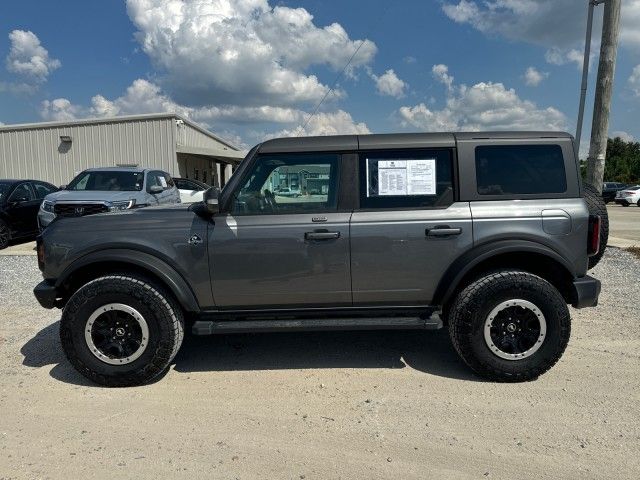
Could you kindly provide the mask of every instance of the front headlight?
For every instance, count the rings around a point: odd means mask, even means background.
[[[45,201],[47,200],[43,201],[41,205],[41,209],[45,212],[52,213],[54,213],[54,203],[49,201]]]
[[[113,202],[109,205],[108,210],[110,212],[119,212],[127,210],[133,207],[136,203],[134,199],[131,200],[122,202]]]

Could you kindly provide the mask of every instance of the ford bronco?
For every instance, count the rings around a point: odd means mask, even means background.
[[[253,148],[222,191],[214,187],[206,191],[203,202],[55,219],[37,240],[38,260],[45,279],[33,291],[42,306],[63,308],[59,334],[66,357],[80,373],[102,385],[126,386],[146,383],[167,369],[181,345],[185,327],[197,335],[248,332],[335,329],[435,329],[447,326],[454,347],[468,367],[489,380],[514,382],[535,379],[559,361],[570,338],[570,305],[576,308],[597,306],[600,282],[586,274],[605,251],[608,223],[601,197],[581,181],[572,136],[553,132],[499,132],[491,133],[430,133],[287,138],[266,141]],[[276,194],[292,187],[305,193],[295,197]]]

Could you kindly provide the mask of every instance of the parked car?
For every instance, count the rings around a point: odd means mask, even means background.
[[[300,196],[301,195],[301,191],[299,189],[286,187],[281,187],[280,189],[275,192],[275,195],[286,197],[293,197],[295,198]]]
[[[0,249],[6,248],[12,240],[33,237],[38,233],[37,223],[38,208],[47,194],[57,191],[57,187],[46,182],[35,180],[0,180]]]
[[[205,192],[203,202],[189,206],[163,207],[56,221],[38,238],[37,252],[44,279],[33,291],[43,308],[63,307],[59,333],[68,360],[81,374],[102,385],[121,386],[144,384],[166,370],[180,347],[186,327],[197,335],[239,332],[338,329],[436,329],[446,325],[455,349],[471,369],[490,380],[512,382],[535,379],[557,363],[568,344],[571,327],[569,304],[577,308],[597,306],[601,283],[586,273],[602,256],[606,243],[607,211],[598,191],[581,184],[572,136],[564,133],[487,133],[363,135],[268,140],[253,149],[221,192],[215,186]],[[323,194],[294,201],[273,195],[269,188],[288,172],[311,168],[323,177]]]
[[[45,228],[57,217],[80,217],[99,213],[116,212],[142,207],[165,204],[180,203],[180,194],[171,176],[164,171],[129,167],[89,168],[76,176],[68,185],[64,186],[57,192],[47,195],[41,205],[38,214],[38,223],[41,230]]]
[[[622,190],[617,192],[615,199],[615,203],[619,204],[625,207],[627,207],[632,204],[637,204],[640,208],[640,184],[635,186],[629,186]]]
[[[617,192],[626,188],[627,186],[626,184],[617,182],[603,182],[602,197],[606,204],[615,200],[616,194]]]
[[[190,203],[201,202],[203,199],[203,193],[211,186],[197,180],[190,179],[176,178],[174,177],[173,179],[180,194],[181,203]]]

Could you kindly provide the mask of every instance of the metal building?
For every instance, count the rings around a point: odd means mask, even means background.
[[[212,185],[223,186],[244,156],[240,149],[192,122],[176,114],[148,114],[143,115],[96,119],[0,126],[0,178],[24,178],[44,180],[57,185],[66,184],[79,172],[90,167],[119,166],[137,166],[161,169],[177,177],[197,179]]]

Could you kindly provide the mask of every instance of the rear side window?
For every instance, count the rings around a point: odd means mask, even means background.
[[[362,153],[360,157],[359,171],[360,179],[360,207],[364,209],[433,208],[446,207],[454,202],[452,162],[451,150],[406,150],[408,151]]]
[[[509,195],[562,193],[567,190],[566,176],[562,148],[558,145],[502,145],[498,146],[476,146],[475,151],[477,190],[480,195]]]

